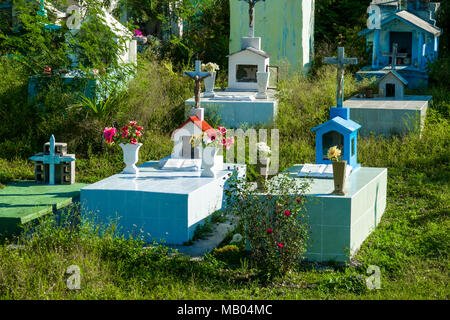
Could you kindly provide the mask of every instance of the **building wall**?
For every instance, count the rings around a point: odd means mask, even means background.
[[[258,2],[255,7],[255,36],[262,38],[262,49],[272,55],[270,63],[272,65],[282,67],[282,71],[286,70],[291,73],[295,71],[308,71],[312,62],[314,38],[314,6],[315,0],[266,0],[266,2]],[[230,0],[230,54],[240,50],[241,43],[240,38],[248,35],[249,28],[248,5],[245,1],[234,0]]]

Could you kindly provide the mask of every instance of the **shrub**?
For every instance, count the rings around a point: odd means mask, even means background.
[[[268,194],[256,194],[254,184],[239,179],[233,176],[229,180],[229,189],[225,191],[228,198],[227,203],[227,213],[237,216],[246,240],[254,260],[268,278],[286,273],[295,267],[300,261],[305,250],[308,233],[304,202],[304,193],[310,187],[308,182],[298,183],[286,174],[281,174],[267,182]]]

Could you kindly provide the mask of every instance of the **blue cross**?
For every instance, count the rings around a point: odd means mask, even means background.
[[[323,60],[325,64],[332,64],[337,65],[337,105],[335,105],[339,108],[343,108],[343,104],[344,92],[343,93],[344,85],[344,69],[345,65],[350,64],[358,64],[358,58],[345,58],[344,47],[338,47],[338,58],[332,57],[327,57]]]
[[[74,158],[61,156],[59,155],[55,155],[55,139],[53,134],[50,139],[50,153],[48,154],[40,155],[36,155],[29,158],[29,160],[42,162],[49,165],[49,184],[54,186],[55,182],[55,166],[56,164],[60,164],[62,162],[70,162],[75,160]]]

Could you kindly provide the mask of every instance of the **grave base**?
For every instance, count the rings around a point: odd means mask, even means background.
[[[420,130],[423,128],[429,101],[433,98],[430,96],[406,96],[402,99],[398,99],[385,97],[363,98],[352,97],[351,99],[344,101],[344,107],[350,108],[350,118],[362,126],[358,133],[362,136],[368,136],[372,133],[379,135],[390,136],[395,134],[402,135],[410,133],[416,130]]]
[[[7,237],[19,234],[22,230],[20,226],[40,218],[45,215],[50,214],[68,205],[80,197],[80,189],[87,185],[78,183],[70,185],[42,185],[29,181],[21,181],[8,184],[4,189],[0,189],[0,237]]]
[[[146,241],[158,241],[173,245],[180,245],[192,239],[196,227],[204,223],[206,218],[217,210],[221,209],[224,203],[223,191],[230,174],[235,166],[239,168],[239,176],[245,175],[246,165],[224,164],[224,170],[218,171],[217,178],[201,177],[201,171],[185,171],[159,170],[159,161],[151,161],[139,166],[139,175],[117,174],[81,189],[82,215],[97,222],[107,222],[118,219],[118,232],[126,236],[131,235],[143,236]]]
[[[387,168],[373,168],[361,167],[351,174],[346,183],[344,189],[347,193],[344,197],[332,194],[334,188],[333,179],[313,179],[310,190],[306,194],[306,206],[308,218],[308,223],[311,227],[311,232],[305,256],[307,260],[321,262],[330,261],[345,262],[349,261],[349,256],[354,255],[364,241],[379,223],[386,207],[387,177]],[[297,174],[301,169],[303,165],[295,165],[288,170],[292,178],[298,178]]]
[[[266,99],[255,99],[257,92],[237,91],[215,91],[215,97],[201,97],[200,102],[200,106],[205,109],[205,116],[212,118],[218,118],[221,125],[230,128],[240,128],[245,125],[252,126],[260,124],[272,124],[277,115],[278,105],[278,100],[274,97],[275,91],[267,91],[268,95]],[[188,106],[195,106],[195,99],[191,98],[184,103]]]

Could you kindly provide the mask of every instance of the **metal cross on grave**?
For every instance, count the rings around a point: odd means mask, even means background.
[[[344,69],[345,65],[350,64],[358,64],[358,58],[345,58],[344,47],[338,47],[338,58],[331,57],[327,57],[323,60],[325,64],[332,64],[337,65],[337,103],[336,107],[341,108],[343,107],[344,89]]]
[[[254,8],[257,2],[264,1],[264,2],[267,0],[241,0],[239,1],[244,1],[248,3],[249,5],[249,35],[250,37],[254,37],[254,20],[255,16],[254,12]]]
[[[58,155],[55,155],[55,139],[53,134],[50,139],[50,143],[49,154],[42,154],[33,156],[28,159],[31,159],[29,160],[42,162],[49,165],[49,184],[54,186],[55,182],[55,165],[59,164],[62,162],[68,162],[75,161],[75,159],[71,157],[66,157]]]
[[[201,72],[201,61],[196,59],[195,64],[195,71],[185,71],[183,74],[195,80],[195,91],[194,89],[195,97],[195,108],[199,108],[200,106],[200,99],[201,85],[201,81],[210,76],[211,76],[211,72]]]
[[[401,58],[405,58],[407,57],[407,53],[398,53],[398,45],[397,43],[393,43],[392,52],[390,53],[383,53],[383,56],[386,56],[391,57],[391,70],[395,71],[396,67],[397,58],[399,57]]]

